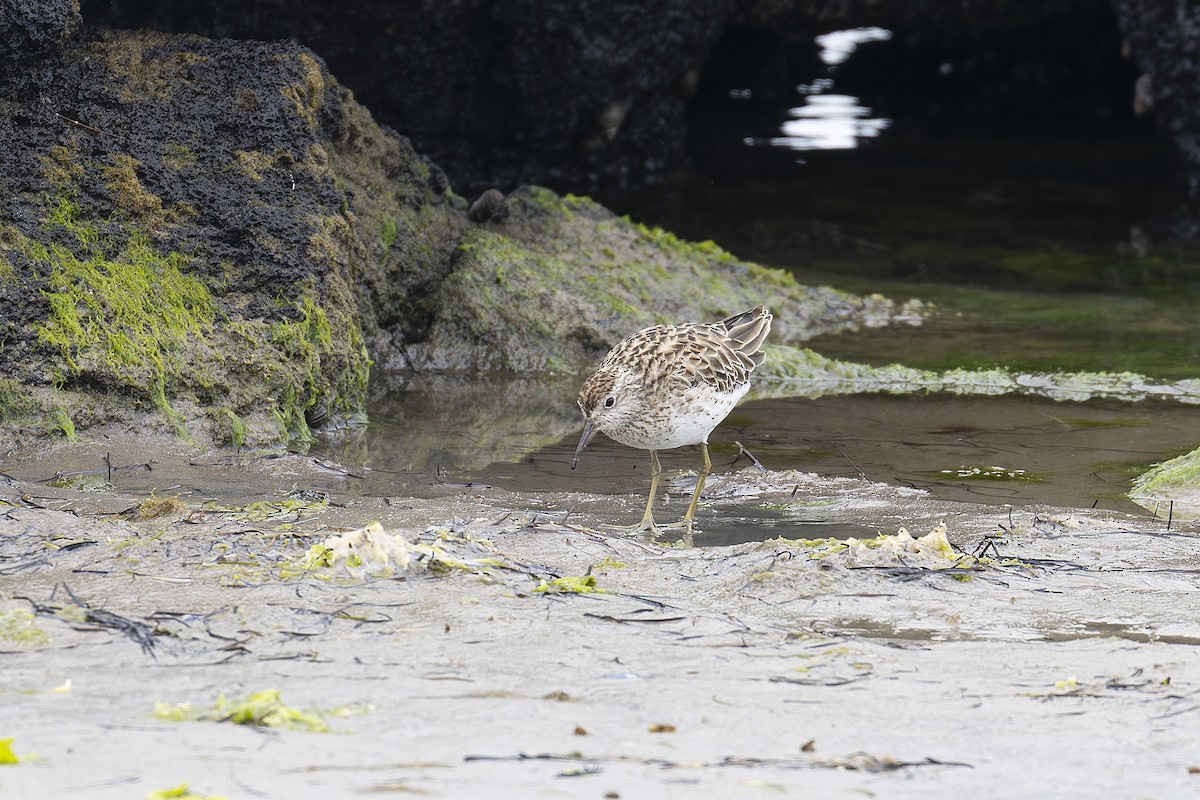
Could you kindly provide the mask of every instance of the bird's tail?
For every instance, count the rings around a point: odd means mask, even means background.
[[[772,316],[765,306],[760,305],[746,312],[730,317],[718,323],[726,329],[729,339],[738,344],[737,349],[744,355],[753,356],[757,353],[770,330]],[[761,355],[754,359],[756,364],[761,362]]]

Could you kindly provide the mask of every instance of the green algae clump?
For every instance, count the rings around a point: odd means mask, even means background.
[[[1200,448],[1193,451],[1157,464],[1135,480],[1127,495],[1132,501],[1163,518],[1192,519],[1200,518]]]
[[[532,591],[536,593],[549,594],[564,594],[573,593],[580,594],[601,593],[605,591],[597,587],[594,574],[583,576],[566,576],[549,579],[541,579],[539,583]]]
[[[119,249],[104,241],[96,225],[78,220],[79,208],[73,201],[63,198],[52,209],[44,226],[51,232],[58,228],[72,235],[80,255],[61,244],[29,244],[30,255],[50,268],[46,287],[42,292],[51,306],[48,318],[37,326],[38,339],[61,355],[62,365],[52,377],[54,384],[63,385],[69,378],[90,370],[112,376],[118,383],[147,398],[172,419],[177,419],[166,399],[166,386],[191,374],[193,362],[191,347],[205,338],[218,314],[210,291],[198,279],[186,274],[187,258],[179,253],[159,254],[142,235],[134,233]]]
[[[266,728],[305,730],[312,732],[329,732],[330,728],[323,719],[326,713],[319,710],[304,711],[283,704],[279,691],[275,689],[266,689],[241,698],[229,699],[221,695],[210,709],[203,711],[195,709],[188,703],[174,705],[160,702],[155,705],[154,716],[167,721],[182,721],[197,720],[223,722]]]

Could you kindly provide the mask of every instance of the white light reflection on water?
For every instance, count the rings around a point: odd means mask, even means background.
[[[789,109],[790,119],[781,124],[781,137],[748,137],[743,141],[748,146],[767,145],[801,151],[848,149],[856,148],[862,139],[875,138],[892,124],[890,119],[871,117],[872,110],[860,104],[858,97],[832,92],[834,81],[831,77],[822,77],[796,87],[796,91],[803,96],[803,104]],[[832,32],[814,38],[821,49],[820,58],[832,71],[849,58],[859,45],[868,42],[889,40],[893,34],[886,29],[871,27]]]
[[[875,41],[886,41],[892,38],[891,31],[877,27],[865,27],[831,32],[815,37],[815,41],[821,48],[820,58],[827,65],[834,66],[845,62],[860,44]]]
[[[820,95],[807,98],[804,106],[793,108],[789,112],[794,118],[782,124],[783,136],[770,138],[769,144],[797,150],[836,149],[851,149],[857,147],[860,139],[875,137],[890,125],[891,120],[869,117],[871,110],[859,104],[857,98],[845,95]]]

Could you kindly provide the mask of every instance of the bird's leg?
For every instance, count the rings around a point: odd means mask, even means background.
[[[701,447],[703,459],[703,467],[698,476],[696,486],[687,510],[682,521],[685,525],[688,534],[691,535],[693,519],[704,484],[711,470],[711,461],[707,445],[707,442],[702,442]]]
[[[693,518],[707,477],[711,470],[711,461],[706,442],[702,442],[701,446],[703,458],[703,467],[698,476],[696,485],[690,502],[684,517],[678,522],[659,526],[663,528],[683,528],[685,532],[684,542],[690,546],[690,540],[693,529]]]
[[[651,480],[649,494],[643,517],[641,523],[635,526],[613,526],[620,530],[635,533],[646,531],[657,532],[652,510],[662,470],[656,451],[649,450],[651,462]]]
[[[654,530],[653,507],[658,485],[662,471],[661,465],[657,453],[653,450],[649,451],[651,462],[651,481],[648,498],[641,525],[641,530]]]

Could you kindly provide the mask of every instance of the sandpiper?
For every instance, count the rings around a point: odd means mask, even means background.
[[[749,375],[764,359],[759,350],[770,329],[772,316],[763,305],[713,324],[691,323],[655,326],[641,330],[615,346],[581,387],[577,402],[585,418],[585,426],[571,465],[574,470],[579,456],[598,430],[619,443],[650,451],[651,484],[643,520],[633,531],[655,531],[653,504],[662,470],[656,451],[700,444],[704,461],[689,505],[682,521],[664,527],[683,527],[690,536],[696,507],[711,466],[707,444],[709,435],[749,390]]]

